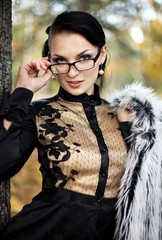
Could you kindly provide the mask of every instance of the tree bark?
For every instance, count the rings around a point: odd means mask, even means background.
[[[0,0],[0,101],[1,103],[3,89],[5,88],[7,92],[11,92],[12,86],[12,19],[12,0]],[[0,182],[0,230],[2,230],[9,220],[10,216],[10,181],[8,180],[6,181]],[[0,159],[2,162],[3,160],[4,159]]]

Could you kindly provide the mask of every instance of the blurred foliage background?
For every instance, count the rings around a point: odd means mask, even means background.
[[[154,88],[157,94],[162,98],[162,11],[162,0],[72,0],[27,0],[13,0],[13,89],[16,81],[19,65],[28,60],[41,58],[41,50],[44,42],[47,38],[45,31],[47,27],[59,12],[70,10],[76,10],[87,11],[97,18],[104,28],[107,40],[108,48],[111,55],[111,60],[106,72],[107,85],[104,89],[103,95],[105,95],[114,88],[119,88],[128,83],[135,81],[142,81],[147,86]],[[23,205],[30,202],[33,197],[41,190],[41,177],[38,170],[39,166],[37,162],[37,153],[36,149],[19,174],[12,178],[12,188],[11,209],[13,215],[20,211]],[[50,96],[56,93],[59,87],[56,81],[51,80],[47,86],[35,95],[34,99]]]

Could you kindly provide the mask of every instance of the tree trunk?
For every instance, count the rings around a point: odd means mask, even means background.
[[[12,0],[0,0],[0,102],[2,98],[3,87],[4,89],[5,87],[6,91],[11,92],[12,84],[12,19],[11,21],[12,13]],[[10,181],[8,180],[0,183],[0,230],[6,225],[10,217]],[[4,159],[0,159],[2,162],[3,160]]]

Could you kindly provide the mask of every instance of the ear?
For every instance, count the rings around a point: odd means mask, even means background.
[[[103,64],[105,60],[107,53],[107,44],[105,44],[102,48],[101,55],[100,53],[101,59],[100,57],[101,61],[101,64]]]

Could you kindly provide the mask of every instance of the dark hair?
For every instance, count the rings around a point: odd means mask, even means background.
[[[65,11],[57,16],[53,21],[50,26],[47,27],[46,32],[48,34],[48,38],[45,43],[42,51],[42,55],[43,57],[48,56],[48,55],[50,48],[51,40],[54,35],[65,31],[71,33],[76,33],[80,34],[86,38],[92,45],[96,46],[100,49],[102,48],[101,47],[105,45],[106,41],[105,40],[105,35],[101,25],[100,24],[93,16],[86,12],[76,11]],[[106,58],[105,61],[100,68],[104,69],[106,62]]]

